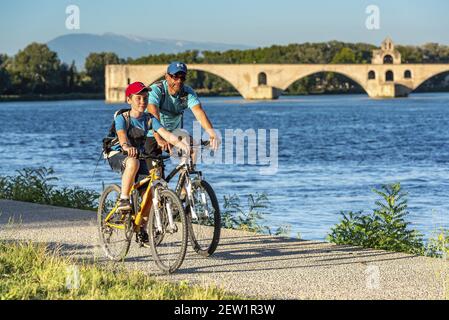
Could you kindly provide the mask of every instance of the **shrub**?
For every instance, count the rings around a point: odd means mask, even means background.
[[[17,176],[12,176],[0,177],[0,198],[5,199],[43,204],[89,210],[95,210],[97,206],[97,202],[99,194],[93,191],[79,188],[80,187],[58,189],[52,184],[59,179],[53,176],[54,172],[52,168],[41,167],[37,169],[27,168],[17,171]]]
[[[377,208],[370,214],[365,214],[362,212],[342,212],[343,220],[333,228],[327,238],[331,242],[338,244],[343,244],[354,245],[369,248],[423,255],[425,251],[425,246],[421,234],[412,229],[407,228],[411,224],[405,220],[409,213],[407,210],[407,194],[401,191],[401,184],[396,184],[382,186],[381,191],[373,189],[373,192],[380,196],[381,200],[376,202]]]
[[[257,194],[255,195],[251,194],[247,196],[247,208],[242,206],[239,196],[235,195],[224,197],[224,211],[222,215],[222,226],[229,229],[235,229],[258,233],[262,233],[266,227],[262,226],[260,223],[264,215],[269,213],[262,211],[268,207],[269,202],[266,194]]]
[[[291,226],[287,225],[281,226],[274,231],[272,231],[271,227],[262,224],[264,220],[264,216],[270,214],[267,210],[270,203],[267,194],[263,193],[263,194],[256,193],[255,195],[251,194],[247,195],[247,206],[242,206],[239,195],[232,195],[224,196],[224,210],[222,213],[222,228],[241,230],[262,234],[266,234],[280,236],[289,236],[291,232]]]
[[[442,228],[435,232],[434,231],[434,235],[430,238],[427,244],[426,255],[432,257],[443,258],[447,259],[449,256],[449,229],[444,229]]]

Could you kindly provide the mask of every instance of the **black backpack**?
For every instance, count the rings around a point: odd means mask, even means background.
[[[113,152],[113,147],[118,146],[119,146],[119,140],[116,131],[115,124],[115,120],[117,116],[121,115],[124,117],[126,124],[126,130],[128,130],[130,126],[130,113],[131,109],[127,108],[129,109],[121,109],[115,112],[113,120],[111,126],[107,135],[103,140],[103,156],[106,160],[107,159],[111,156],[110,154],[112,150]]]

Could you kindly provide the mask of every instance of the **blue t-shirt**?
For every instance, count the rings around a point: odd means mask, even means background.
[[[181,128],[182,112],[195,106],[200,104],[200,100],[195,92],[191,87],[184,85],[184,90],[187,95],[185,100],[179,96],[173,96],[169,94],[166,79],[162,82],[165,93],[165,97],[162,106],[160,104],[162,97],[162,93],[159,87],[155,83],[151,87],[152,91],[149,92],[149,103],[158,106],[160,113],[160,122],[167,130],[171,132],[176,129]],[[148,136],[153,136],[151,131]]]
[[[130,116],[129,128],[134,128],[132,127],[138,128],[145,132],[142,134],[147,137],[151,131],[157,131],[163,127],[157,118],[152,115],[148,113],[144,113],[141,117],[137,118]],[[115,124],[116,132],[122,130],[126,130],[126,123],[125,119],[123,115],[120,115],[115,118]],[[116,147],[112,149],[116,151],[120,150],[120,146],[116,146]],[[147,124],[151,118],[151,125]]]

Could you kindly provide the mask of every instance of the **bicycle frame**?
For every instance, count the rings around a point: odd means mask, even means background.
[[[148,176],[133,185],[130,191],[130,197],[133,201],[135,217],[133,222],[135,231],[139,232],[144,213],[151,209],[149,198],[152,199],[152,203],[158,203],[158,197],[159,197],[156,186],[161,185],[167,188],[167,183],[161,179],[159,167],[156,167],[151,169]],[[106,225],[116,229],[125,229],[125,225],[119,225],[109,222],[109,221],[117,210],[119,204],[116,204],[112,210],[108,214],[104,221]],[[158,206],[155,206],[156,226],[158,231],[162,231],[162,224]],[[172,230],[176,228],[173,219],[171,212],[171,208],[167,206],[169,225]],[[137,192],[146,186],[148,185],[142,196],[142,201],[139,209],[137,201]]]
[[[180,173],[178,181],[175,190],[176,194],[180,194],[182,189],[185,184],[186,187],[187,197],[190,204],[190,211],[193,219],[199,219],[195,211],[195,201],[192,192],[192,182],[191,175],[195,175],[198,177],[195,179],[201,181],[203,178],[202,172],[196,170],[191,153],[187,162],[181,163],[173,169],[165,180],[168,184],[178,173]],[[193,147],[192,141],[190,146]]]

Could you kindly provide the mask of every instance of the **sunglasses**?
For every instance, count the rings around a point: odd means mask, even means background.
[[[169,74],[169,75],[172,79],[177,80],[185,81],[186,79],[186,75],[182,74],[180,75],[175,75]]]

